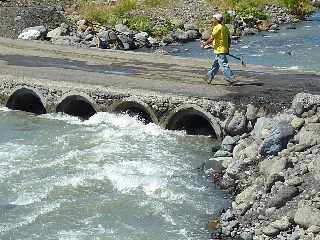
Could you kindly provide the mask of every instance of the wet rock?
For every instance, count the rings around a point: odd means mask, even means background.
[[[134,35],[134,37],[135,45],[139,48],[143,47],[147,45],[148,33],[144,32],[141,32]]]
[[[231,136],[241,135],[242,134],[246,132],[246,118],[244,114],[242,112],[236,111],[232,117],[227,121],[225,129],[227,133]]]
[[[309,206],[303,206],[305,207],[298,208],[297,212],[295,214],[294,219],[295,223],[303,227],[307,228],[314,225],[315,226],[320,226],[320,210]]]
[[[221,214],[221,220],[227,222],[225,221],[230,221],[234,219],[235,219],[235,215],[233,213],[229,208],[226,212]]]
[[[283,206],[289,201],[299,194],[299,190],[297,187],[291,186],[282,186],[279,190],[269,201],[268,207],[274,207],[279,208]]]
[[[47,30],[45,26],[34,26],[36,27],[32,27],[24,29],[20,35],[19,34],[18,39],[31,40],[38,40],[44,38],[45,38],[46,34],[47,34]]]

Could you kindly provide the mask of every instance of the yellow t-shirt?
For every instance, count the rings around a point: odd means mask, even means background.
[[[222,24],[219,24],[215,26],[212,31],[213,43],[214,53],[216,54],[220,54],[229,53],[229,47],[230,49],[229,42],[230,34],[229,30],[226,26]]]

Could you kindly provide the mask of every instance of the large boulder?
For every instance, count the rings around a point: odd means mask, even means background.
[[[309,206],[304,206],[300,208],[299,207],[295,214],[294,219],[295,223],[305,228],[307,228],[313,225],[318,226],[320,226],[320,210]]]
[[[243,112],[236,111],[232,117],[227,120],[225,129],[227,133],[231,136],[241,135],[247,131],[247,127],[246,129],[247,124],[247,120],[245,114],[241,113]]]
[[[264,139],[259,149],[259,153],[263,156],[272,155],[276,155],[286,147],[289,141],[294,135],[295,131],[291,124],[287,121],[268,118],[262,117],[264,118],[259,118],[254,128],[253,133],[257,138]]]
[[[45,38],[47,33],[47,30],[45,26],[34,26],[36,27],[31,27],[24,29],[20,35],[19,34],[18,39],[31,40],[38,40],[42,38]]]
[[[310,109],[314,106],[320,106],[320,95],[314,95],[306,93],[299,93],[294,97],[291,108],[293,109],[296,114],[296,115],[300,116],[301,115],[306,111]]]

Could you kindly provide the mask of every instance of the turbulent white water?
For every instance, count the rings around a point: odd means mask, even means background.
[[[53,114],[38,116],[22,112],[12,111],[2,108],[0,114],[0,239],[134,239],[138,240],[177,239],[207,239],[209,234],[206,229],[206,224],[226,203],[221,192],[215,189],[195,168],[210,157],[210,138],[197,136],[188,136],[183,133],[164,130],[153,124],[144,125],[135,119],[128,116],[105,113],[98,113],[88,120],[83,122],[67,115]]]

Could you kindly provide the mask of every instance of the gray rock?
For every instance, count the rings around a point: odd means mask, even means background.
[[[227,133],[231,136],[241,135],[242,134],[246,132],[246,117],[242,112],[236,111],[232,117],[227,121],[225,129]]]
[[[292,119],[291,124],[293,128],[298,130],[299,129],[304,125],[305,121],[303,118],[296,117]]]
[[[224,221],[229,221],[235,219],[235,215],[233,213],[229,208],[226,212],[221,214],[221,220]]]
[[[249,121],[253,121],[257,119],[257,116],[259,109],[252,104],[249,104],[247,107],[246,113],[246,117]]]
[[[289,229],[290,228],[292,224],[291,225],[290,220],[288,217],[284,217],[271,223],[271,226],[281,231],[285,231]]]
[[[121,46],[123,50],[132,50],[136,49],[136,48],[133,38],[130,37],[126,35],[122,34],[120,35],[118,35],[118,37],[120,41],[122,44],[122,46]]]
[[[172,37],[174,41],[181,42],[187,42],[189,41],[189,37],[187,33],[188,32],[180,31],[182,30],[174,32],[171,34],[171,38]]]
[[[313,145],[320,144],[320,123],[311,123],[313,124],[308,124],[303,127],[298,133],[295,138],[300,144],[301,144]]]
[[[34,26],[36,27],[32,27],[24,29],[20,35],[19,34],[18,39],[31,40],[37,40],[45,37],[47,33],[47,30],[45,26]]]
[[[257,158],[259,145],[251,136],[250,138],[246,138],[239,141],[239,144],[234,147],[233,151],[233,155],[234,159],[243,161],[245,163],[249,163],[253,161]]]
[[[56,38],[61,36],[65,36],[69,34],[69,29],[67,25],[66,27],[64,23],[63,26],[61,26],[52,30],[48,32],[47,37],[48,38]]]
[[[115,30],[120,33],[127,33],[131,31],[129,29],[126,25],[122,24],[118,24],[116,25],[115,26]]]
[[[320,159],[317,158],[315,159],[309,164],[308,168],[309,170],[312,174],[314,179],[318,181],[320,181]]]
[[[232,204],[233,209],[238,212],[238,213],[243,214],[252,206],[253,202],[256,198],[257,193],[256,190],[257,190],[257,186],[255,185],[251,185],[253,186],[250,186],[244,190],[239,194],[236,196],[235,200]]]
[[[232,157],[232,153],[231,153],[228,151],[220,150],[218,151],[214,154],[215,159],[217,157]]]
[[[59,37],[50,39],[52,40],[50,41],[54,44],[58,45],[73,46],[78,46],[79,42],[80,44],[81,39],[79,37],[71,36],[61,36]]]
[[[240,238],[243,240],[253,240],[253,233],[249,232],[243,232],[240,234]]]
[[[279,208],[283,206],[289,201],[299,194],[299,190],[297,187],[291,186],[282,186],[279,190],[269,201],[268,207],[274,207]]]
[[[274,226],[269,225],[265,227],[264,227],[262,231],[265,235],[272,237],[278,235],[280,232],[280,230],[273,227]]]
[[[287,168],[288,162],[287,158],[273,158],[271,159],[267,159],[261,162],[259,166],[259,168],[260,172],[264,174],[266,177],[270,177],[270,176],[279,174],[284,170]]]
[[[266,137],[270,135],[271,131],[274,127],[274,126],[278,121],[274,119],[270,118],[262,117],[258,119],[253,130],[251,134],[261,139],[265,139]]]
[[[297,116],[301,116],[306,110],[311,109],[311,107],[316,105],[320,105],[320,95],[314,95],[307,93],[299,93],[294,97],[291,108],[293,109]]]
[[[305,207],[298,208],[297,212],[295,214],[294,219],[295,223],[303,227],[307,228],[313,225],[316,226],[320,226],[320,210],[309,206],[303,206]]]
[[[187,23],[188,24],[184,24],[184,30],[186,31],[190,30],[194,30],[199,31],[199,29],[195,24],[191,24]]]
[[[187,31],[186,32],[186,36],[187,34],[188,41],[190,41],[200,38],[200,33],[196,30],[189,30]]]
[[[276,155],[282,150],[286,147],[290,139],[294,136],[295,132],[293,128],[289,122],[285,121],[278,121],[272,128],[270,133],[264,140],[259,149],[259,153],[263,156],[272,155]]]
[[[103,41],[105,41],[109,43],[110,44],[115,43],[120,40],[119,39],[115,32],[111,30],[103,30],[101,31],[97,34],[99,38]]]
[[[239,136],[231,137],[232,136],[227,136],[223,139],[222,144],[223,145],[232,145],[232,146],[236,145],[240,138]]]

